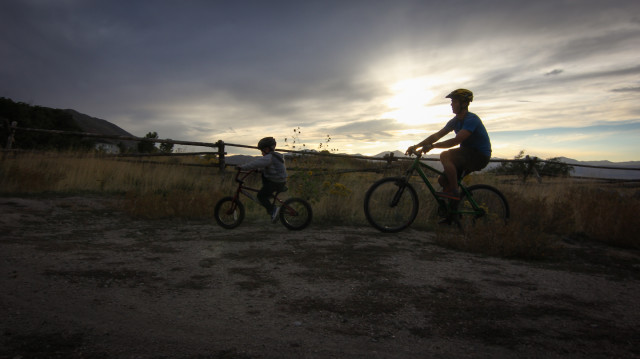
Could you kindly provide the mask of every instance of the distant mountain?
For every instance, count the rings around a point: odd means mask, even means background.
[[[83,132],[119,136],[136,137],[118,126],[108,121],[77,112],[76,110],[70,109],[66,109],[65,112],[69,113],[76,122],[81,128]],[[93,139],[97,142],[116,144],[120,142],[124,143],[127,147],[134,148],[138,145],[135,141],[126,141],[110,139]]]
[[[571,176],[580,177],[588,177],[608,179],[635,180],[640,178],[640,170],[617,169],[607,168],[602,168],[580,167],[585,166],[632,168],[640,168],[640,161],[614,162],[605,160],[599,161],[580,161],[560,156],[559,161],[575,166]],[[394,157],[406,157],[403,152],[397,150],[381,152],[373,157],[381,158],[393,152]],[[500,162],[491,162],[486,169],[491,169],[500,166]],[[425,157],[432,159],[438,159],[439,155],[428,155]],[[438,163],[429,165],[442,170],[441,164]],[[500,158],[492,158],[492,160],[500,160]]]
[[[636,168],[640,169],[640,161],[614,162],[605,160],[595,161],[580,161],[564,157],[558,159],[563,162],[574,166],[573,176],[580,177],[608,178],[611,179],[640,179],[640,170],[616,169],[610,169],[613,168]],[[580,167],[580,165],[603,167],[611,167],[609,168],[602,168]]]
[[[373,156],[373,157],[382,158],[392,153],[394,157],[399,158],[409,158],[409,156],[406,156],[403,151],[396,150],[394,151],[385,151]],[[428,155],[423,157],[433,159],[439,159],[439,155]]]
[[[398,151],[400,150],[397,150],[393,151],[385,151],[377,154],[372,157],[381,158],[382,158],[392,153],[394,157],[408,157],[406,156],[405,156],[404,152]]]
[[[226,156],[225,159],[226,164],[231,165],[239,165],[247,163],[259,157],[259,156],[238,155],[234,155],[230,156]]]

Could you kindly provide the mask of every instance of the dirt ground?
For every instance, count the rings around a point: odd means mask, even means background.
[[[542,261],[506,260],[449,250],[433,243],[434,234],[410,229],[398,234],[383,234],[367,227],[329,227],[316,223],[297,233],[259,219],[248,218],[238,229],[224,230],[211,221],[157,220],[134,220],[117,210],[112,200],[95,197],[0,198],[0,358],[412,358],[640,358],[640,255],[637,251],[621,250],[586,242],[563,241],[557,257]]]

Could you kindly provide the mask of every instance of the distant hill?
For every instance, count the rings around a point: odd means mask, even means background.
[[[640,179],[640,170],[624,170],[583,167],[579,167],[578,165],[582,165],[603,167],[640,168],[640,161],[614,162],[605,160],[597,161],[580,161],[564,157],[560,157],[560,161],[572,165],[576,165],[572,174],[573,176],[582,177],[607,178],[614,179]]]
[[[640,179],[640,170],[633,170],[601,168],[579,167],[582,165],[603,167],[640,168],[640,161],[614,162],[605,160],[599,161],[580,161],[560,156],[559,161],[575,166],[571,176],[580,177],[588,177],[608,179],[622,179],[620,180]],[[382,152],[374,156],[381,158],[393,152],[394,157],[406,157],[403,152],[397,150]],[[500,162],[492,162],[486,167],[489,169],[500,166]],[[441,165],[437,162],[430,165],[438,169],[442,169]],[[427,155],[426,158],[439,159],[439,155]],[[500,160],[500,158],[492,158],[492,160]]]
[[[393,156],[397,158],[403,157],[404,158],[409,158],[409,156],[406,156],[403,151],[396,150],[394,151],[385,151],[373,156],[373,157],[382,158],[387,155],[393,152]],[[439,155],[429,155],[423,157],[433,159],[439,159]]]
[[[136,137],[118,126],[108,121],[77,112],[76,110],[70,109],[63,110],[70,114],[74,120],[82,130],[84,132],[108,135]],[[115,144],[122,142],[126,147],[135,148],[138,144],[134,141],[125,141],[109,139],[93,139],[97,142]]]
[[[231,155],[233,156],[229,156],[225,157],[225,160],[226,164],[231,165],[239,165],[247,163],[259,157],[259,156],[238,155]]]
[[[97,118],[84,114],[72,109],[66,109],[65,112],[69,113],[72,117],[82,129],[84,133],[85,132],[103,134],[110,135],[129,136],[133,136],[133,135],[116,125],[112,123],[102,119]]]

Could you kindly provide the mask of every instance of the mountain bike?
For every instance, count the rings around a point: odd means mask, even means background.
[[[214,211],[214,216],[217,223],[222,227],[228,229],[232,229],[240,225],[245,217],[245,209],[240,199],[241,194],[259,204],[258,200],[251,192],[258,192],[259,189],[249,187],[244,184],[245,179],[255,171],[242,171],[238,170],[235,176],[235,180],[238,184],[235,194],[231,196],[224,197],[217,202]],[[312,209],[309,203],[305,199],[293,197],[285,200],[280,199],[278,195],[287,190],[286,186],[282,191],[276,192],[273,199],[273,204],[281,207],[278,216],[281,223],[287,228],[291,230],[301,230],[308,226],[312,219]]]
[[[461,197],[459,201],[446,199],[438,196],[435,189],[428,179],[424,170],[440,175],[444,173],[420,161],[423,153],[418,151],[413,153],[417,156],[403,177],[389,177],[378,180],[366,192],[364,202],[364,210],[366,218],[371,225],[382,232],[398,232],[410,226],[418,215],[419,203],[417,192],[409,180],[415,171],[426,185],[438,205],[438,215],[443,218],[444,223],[457,224],[463,232],[468,230],[479,222],[491,226],[506,225],[510,215],[508,202],[501,192],[492,186],[481,184],[466,186],[462,183],[462,179],[467,173],[463,173],[458,181],[460,188]]]

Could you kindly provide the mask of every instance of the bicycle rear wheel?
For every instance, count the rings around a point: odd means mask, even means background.
[[[280,220],[285,227],[291,230],[301,230],[307,227],[310,223],[312,219],[312,209],[309,203],[303,199],[299,198],[290,198],[283,202],[279,215]]]
[[[509,205],[504,195],[497,189],[488,185],[479,184],[471,186],[467,188],[472,198],[483,213],[479,214],[473,214],[474,207],[469,197],[464,193],[456,209],[461,213],[457,216],[459,225],[463,231],[467,231],[474,227],[489,228],[506,225],[510,215]]]
[[[374,183],[365,194],[364,207],[365,216],[370,224],[377,229],[383,232],[398,232],[406,228],[413,223],[417,215],[419,205],[417,193],[411,184],[401,177],[384,178]]]
[[[228,229],[232,229],[238,226],[243,220],[245,216],[245,210],[243,204],[239,201],[234,201],[233,197],[229,196],[221,199],[216,205],[214,211],[214,217],[217,223],[222,227]]]

